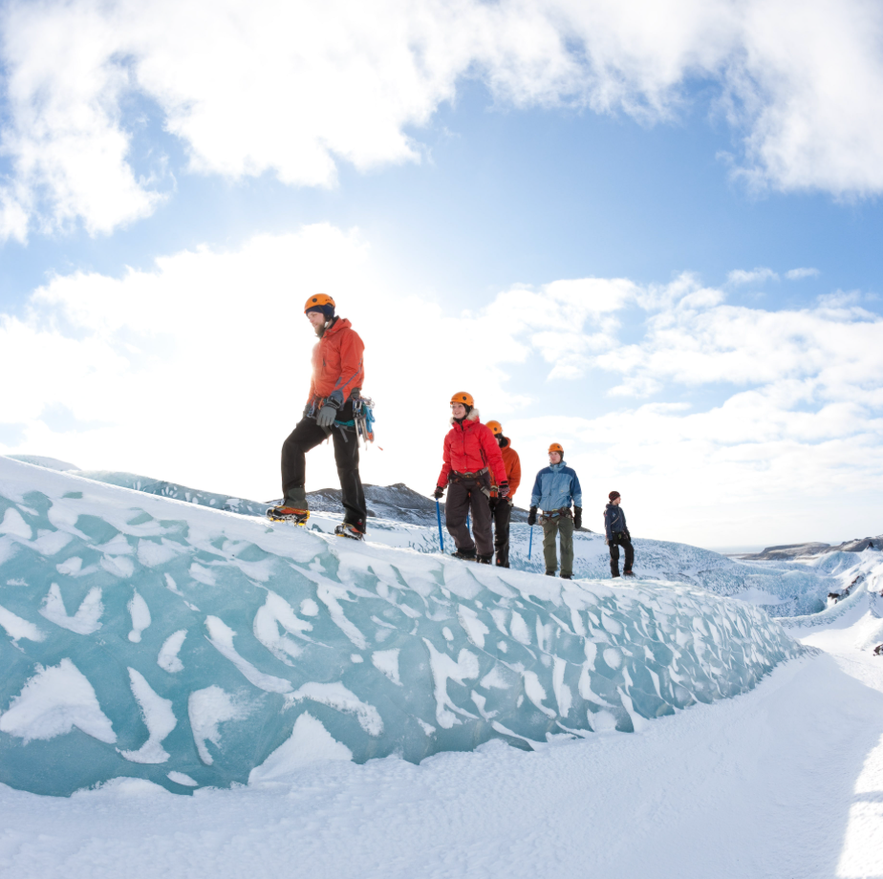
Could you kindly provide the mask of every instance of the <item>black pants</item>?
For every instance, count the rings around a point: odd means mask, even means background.
[[[510,529],[511,505],[507,498],[490,498],[490,505],[494,528],[494,539],[495,565],[509,568],[509,533]]]
[[[335,457],[342,493],[342,501],[345,511],[344,521],[358,525],[364,530],[367,511],[363,488],[359,473],[359,451],[356,432],[335,427],[331,431]],[[326,431],[317,424],[314,418],[304,417],[283,443],[281,460],[282,482],[284,498],[298,500],[304,495],[305,479],[305,454],[327,438]],[[302,505],[306,508],[305,497]]]
[[[625,552],[624,571],[629,572],[632,570],[634,559],[634,549],[631,543],[630,538],[625,532],[614,532],[609,543],[611,573],[613,577],[619,577],[619,547],[622,546]]]
[[[482,489],[489,490],[489,478],[486,473],[474,478],[464,478],[453,475],[448,486],[445,508],[446,524],[458,550],[476,550],[477,555],[490,559],[493,554],[493,546],[491,528],[491,516],[488,498]],[[466,524],[467,516],[471,510],[472,517],[472,530],[475,540],[470,535]]]

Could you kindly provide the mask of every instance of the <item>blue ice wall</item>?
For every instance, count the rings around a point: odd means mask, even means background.
[[[424,553],[356,542],[114,488],[0,458],[0,781],[33,792],[60,795],[118,776],[142,776],[183,794],[199,786],[245,783],[251,771],[288,740],[301,748],[305,723],[291,736],[299,718],[356,762],[397,753],[412,762],[444,750],[469,750],[494,737],[521,747],[540,747],[557,736],[583,736],[604,729],[630,730],[679,708],[745,693],[779,662],[798,655],[801,649],[765,613],[743,603],[674,584],[637,583],[614,588],[597,581],[575,582],[475,565]]]

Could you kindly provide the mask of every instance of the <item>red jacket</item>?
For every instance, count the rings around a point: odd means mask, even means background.
[[[444,463],[436,485],[443,487],[447,485],[450,471],[465,472],[476,472],[486,467],[491,471],[491,482],[498,485],[507,479],[506,470],[500,449],[491,430],[479,421],[479,411],[474,408],[462,423],[454,422],[444,441],[443,459]]]
[[[516,491],[521,481],[521,472],[520,459],[516,451],[514,451],[508,438],[504,438],[504,443],[501,447],[502,456],[507,475],[509,487],[509,498],[513,499]],[[491,493],[493,498],[498,496],[494,486]]]
[[[352,330],[350,320],[339,318],[325,332],[314,348],[312,356],[312,374],[309,402],[312,403],[327,397],[335,391],[340,391],[345,404],[354,389],[363,387],[364,378],[363,354],[364,344],[358,334]]]

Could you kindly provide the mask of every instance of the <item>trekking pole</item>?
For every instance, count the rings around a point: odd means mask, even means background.
[[[442,528],[440,512],[440,504],[438,500],[436,500],[437,514],[440,544],[441,552],[444,553],[444,545]]]
[[[528,555],[528,560],[532,559],[531,558],[532,546],[532,538],[533,526],[530,526],[529,550]]]

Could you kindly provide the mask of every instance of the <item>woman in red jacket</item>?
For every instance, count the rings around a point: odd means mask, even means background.
[[[479,419],[479,413],[470,394],[460,391],[451,398],[452,427],[444,439],[443,465],[434,494],[435,499],[441,498],[448,487],[448,497],[445,508],[447,528],[457,546],[455,557],[490,564],[493,556],[493,548],[489,500],[491,483],[497,484],[500,497],[508,496],[509,487],[501,451],[492,433]],[[470,536],[466,521],[471,510],[474,539]]]

